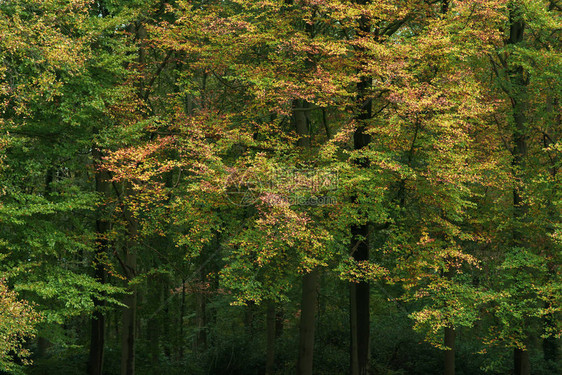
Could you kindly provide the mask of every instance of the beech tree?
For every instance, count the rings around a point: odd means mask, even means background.
[[[182,373],[307,374],[443,373],[450,375],[462,367],[465,373],[556,373],[560,368],[560,188],[560,5],[555,1],[461,0],[347,1],[336,0],[210,1],[16,0],[0,2],[0,277],[0,304],[8,307],[0,312],[0,362],[8,371],[104,374]],[[18,356],[35,360],[31,366],[17,367]]]

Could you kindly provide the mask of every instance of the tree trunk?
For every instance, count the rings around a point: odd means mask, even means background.
[[[508,72],[511,80],[512,89],[510,97],[512,105],[514,128],[513,135],[514,145],[512,153],[513,157],[512,165],[517,185],[513,191],[514,222],[513,237],[513,246],[525,246],[525,235],[521,227],[524,219],[527,208],[527,204],[523,199],[523,192],[522,176],[521,172],[525,166],[525,159],[527,155],[527,136],[526,121],[527,87],[528,82],[523,66],[517,66]],[[525,23],[516,13],[519,11],[517,3],[510,3],[510,36],[507,44],[515,45],[521,43],[524,38]],[[530,370],[529,355],[527,350],[515,348],[513,353],[514,361],[514,375],[530,375]]]
[[[196,294],[196,317],[195,315],[197,329],[196,340],[196,346],[197,350],[202,350],[206,349],[207,345],[207,340],[206,329],[207,325],[206,306],[206,297],[203,290],[199,290]]]
[[[552,373],[556,372],[557,363],[559,359],[559,339],[552,335],[556,332],[557,322],[556,315],[551,312],[544,316],[543,320],[544,334],[547,335],[542,342],[543,358],[546,363],[546,369]],[[553,124],[562,124],[562,114],[559,109],[559,99],[547,96],[547,112],[554,117]],[[547,275],[550,280],[555,280],[557,272],[558,264],[553,256],[547,264],[548,271]],[[555,181],[558,177],[558,166],[560,158],[550,158],[550,170],[551,178]],[[556,205],[549,199],[548,207],[548,215],[554,218],[558,217]],[[543,136],[543,145],[545,149],[552,146],[554,142],[552,137],[545,132]],[[548,311],[554,307],[552,299],[545,302],[545,310]],[[551,248],[550,251],[551,253],[554,248]],[[553,6],[553,2],[551,2],[551,7]],[[554,9],[548,9],[551,11]]]
[[[125,298],[124,304],[128,307],[123,309],[122,321],[121,344],[121,375],[135,375],[135,347],[137,320],[136,322],[137,304],[137,287],[129,285],[129,294]],[[125,202],[123,208],[124,216],[127,222],[128,240],[124,250],[125,254],[123,268],[128,281],[136,277],[137,257],[135,246],[138,233],[138,224],[136,219]],[[147,48],[146,40],[148,34],[145,26],[142,21],[135,21],[130,25],[130,29],[134,32],[135,40],[138,44],[137,57],[137,61],[141,69],[146,64]],[[138,96],[145,101],[148,101],[150,88],[145,86],[145,79],[143,74],[140,74],[136,82]],[[126,200],[128,196],[134,194],[130,186],[126,186],[124,195]]]
[[[302,277],[302,292],[301,313],[299,327],[299,347],[297,365],[297,374],[302,375],[312,375],[313,368],[314,340],[317,302],[318,270],[314,269]],[[294,100],[292,118],[294,128],[299,136],[297,145],[305,150],[310,148],[311,144],[309,126],[306,111],[309,105],[305,100]]]
[[[254,322],[254,318],[255,302],[253,301],[248,301],[246,307],[245,305],[244,314],[244,324],[246,332],[250,337],[253,337],[255,332]]]
[[[514,351],[514,375],[530,375],[530,367],[529,354],[527,350],[519,349],[515,348]]]
[[[444,353],[444,375],[455,375],[455,343],[456,333],[454,327],[448,326],[444,330],[444,344],[447,348]],[[442,0],[442,8],[441,10],[444,15],[448,12],[449,8],[449,0]],[[452,273],[451,268],[447,274],[447,278],[450,279],[452,278]]]
[[[275,321],[275,338],[278,338],[282,336],[284,325],[284,313],[282,305],[278,306],[276,310]]]
[[[318,286],[319,273],[316,269],[303,276],[303,286],[301,306],[301,312],[299,328],[299,355],[297,365],[297,375],[313,375],[314,338],[316,318],[317,300],[318,296],[317,290]]]
[[[123,308],[121,338],[121,375],[135,375],[135,331],[136,325],[137,299],[136,286],[134,286],[129,288],[129,293],[125,298],[124,303],[127,307]],[[134,260],[129,256],[127,256],[130,266],[134,265]]]
[[[370,287],[369,283],[361,281],[356,283],[351,283],[350,290],[350,318],[351,340],[350,350],[351,372],[352,375],[365,375],[369,374],[370,360]],[[363,261],[368,260],[369,255],[367,238],[368,234],[368,225],[352,226],[352,235],[354,247],[353,256],[356,261]]]
[[[350,328],[350,375],[359,375],[358,353],[357,348],[358,344],[357,337],[357,303],[356,284],[351,282],[350,287]]]
[[[350,293],[351,309],[350,307],[351,331],[350,360],[351,364],[350,369],[352,375],[368,375],[370,364],[370,313],[369,309],[370,299],[370,288],[369,283],[363,281],[351,284]],[[360,150],[367,147],[372,139],[366,132],[365,121],[372,118],[372,101],[368,96],[368,91],[371,87],[372,79],[363,76],[357,86],[358,94],[357,101],[359,108],[356,116],[358,127],[354,134],[354,150]],[[351,252],[355,261],[369,261],[369,227],[367,223],[359,225],[352,225],[351,230]],[[362,17],[360,21],[360,30],[364,33],[370,33],[370,21]],[[358,165],[362,167],[368,167],[368,160],[357,160]],[[359,4],[365,4],[368,2],[363,0]]]
[[[125,308],[123,308],[121,338],[121,375],[135,375],[135,352],[137,300],[137,287],[129,285],[128,292],[124,300]],[[135,246],[138,233],[138,224],[134,216],[124,203],[124,215],[127,222],[127,230],[128,240],[124,249],[125,255],[122,266],[126,277],[129,282],[136,276],[137,256]],[[127,187],[126,196],[132,193]]]
[[[147,321],[146,332],[146,336],[150,343],[150,347],[149,352],[152,363],[159,363],[160,347],[161,325],[158,315],[153,317],[153,318]]]
[[[88,375],[101,375],[103,371],[104,348],[105,336],[105,320],[103,312],[98,310],[106,304],[94,297],[94,311],[91,320],[91,336],[89,353],[88,370]],[[103,266],[95,266],[95,278],[100,282],[104,283],[105,281]]]
[[[450,327],[445,327],[444,334],[444,344],[448,349],[445,350],[445,356],[444,354],[445,359],[444,364],[444,375],[455,375],[455,341],[456,333],[454,328]]]
[[[276,326],[276,313],[275,304],[273,301],[269,301],[267,305],[266,316],[266,366],[265,375],[272,375],[274,367],[275,359],[275,344],[276,334],[275,330]]]
[[[185,283],[186,283],[185,279],[182,279],[182,287],[181,302],[179,320],[179,360],[183,359],[184,355],[184,324],[183,320],[185,313],[185,304],[186,292]]]
[[[103,371],[104,345],[105,339],[105,317],[101,309],[105,306],[105,302],[97,298],[93,298],[94,310],[91,321],[91,335],[88,366],[88,375],[101,375]],[[100,211],[96,224],[96,233],[97,239],[94,263],[94,276],[97,281],[101,283],[106,283],[106,273],[104,267],[104,262],[109,249],[109,245],[107,237],[110,227],[110,223],[103,217],[105,213]],[[96,192],[100,193],[104,198],[109,198],[111,187],[110,176],[108,172],[100,169],[102,155],[99,149],[95,145],[92,149],[92,153],[95,178]]]
[[[171,361],[172,353],[172,345],[169,339],[172,335],[171,330],[171,323],[170,314],[171,316],[169,305],[170,304],[166,303],[164,305],[162,320],[163,337],[167,338],[162,341],[163,352],[167,359]],[[162,284],[163,292],[163,301],[166,301],[170,292],[171,284],[169,278],[166,276]]]
[[[558,339],[552,336],[552,332],[548,337],[544,338],[542,343],[543,355],[544,360],[546,364],[547,369],[549,369],[553,372],[555,371],[555,367],[559,357],[558,352]],[[556,326],[556,319],[553,313],[549,313],[544,317],[544,321],[545,333],[553,330]],[[551,306],[550,302],[547,303],[547,309]]]
[[[292,117],[293,127],[299,137],[296,145],[305,149],[310,148],[311,144],[310,140],[309,123],[306,112],[309,107],[309,103],[303,100],[293,100],[292,105],[293,110],[292,113]]]
[[[137,302],[137,295],[136,286],[129,287],[129,294],[124,298],[124,303],[127,307],[123,308],[121,335],[121,375],[135,375],[135,332],[136,324]],[[132,270],[136,269],[136,256],[131,249],[127,249],[126,260],[126,266]],[[129,281],[132,277],[128,277]]]

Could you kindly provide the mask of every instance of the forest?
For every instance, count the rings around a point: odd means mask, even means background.
[[[562,375],[562,2],[558,0],[0,0],[0,374],[27,375],[436,375]]]

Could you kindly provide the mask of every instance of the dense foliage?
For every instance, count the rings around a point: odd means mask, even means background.
[[[561,372],[562,242],[560,171],[562,164],[562,4],[556,0],[225,0],[7,0],[0,3],[0,372],[34,374],[149,374],[165,371],[171,374],[513,374],[553,374]]]

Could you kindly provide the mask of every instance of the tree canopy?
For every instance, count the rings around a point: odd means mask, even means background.
[[[9,0],[0,3],[0,372],[30,374],[148,374],[165,370],[173,374],[494,374],[541,375],[562,372],[560,352],[562,287],[561,272],[562,62],[561,58],[562,4],[555,0],[227,0]]]

